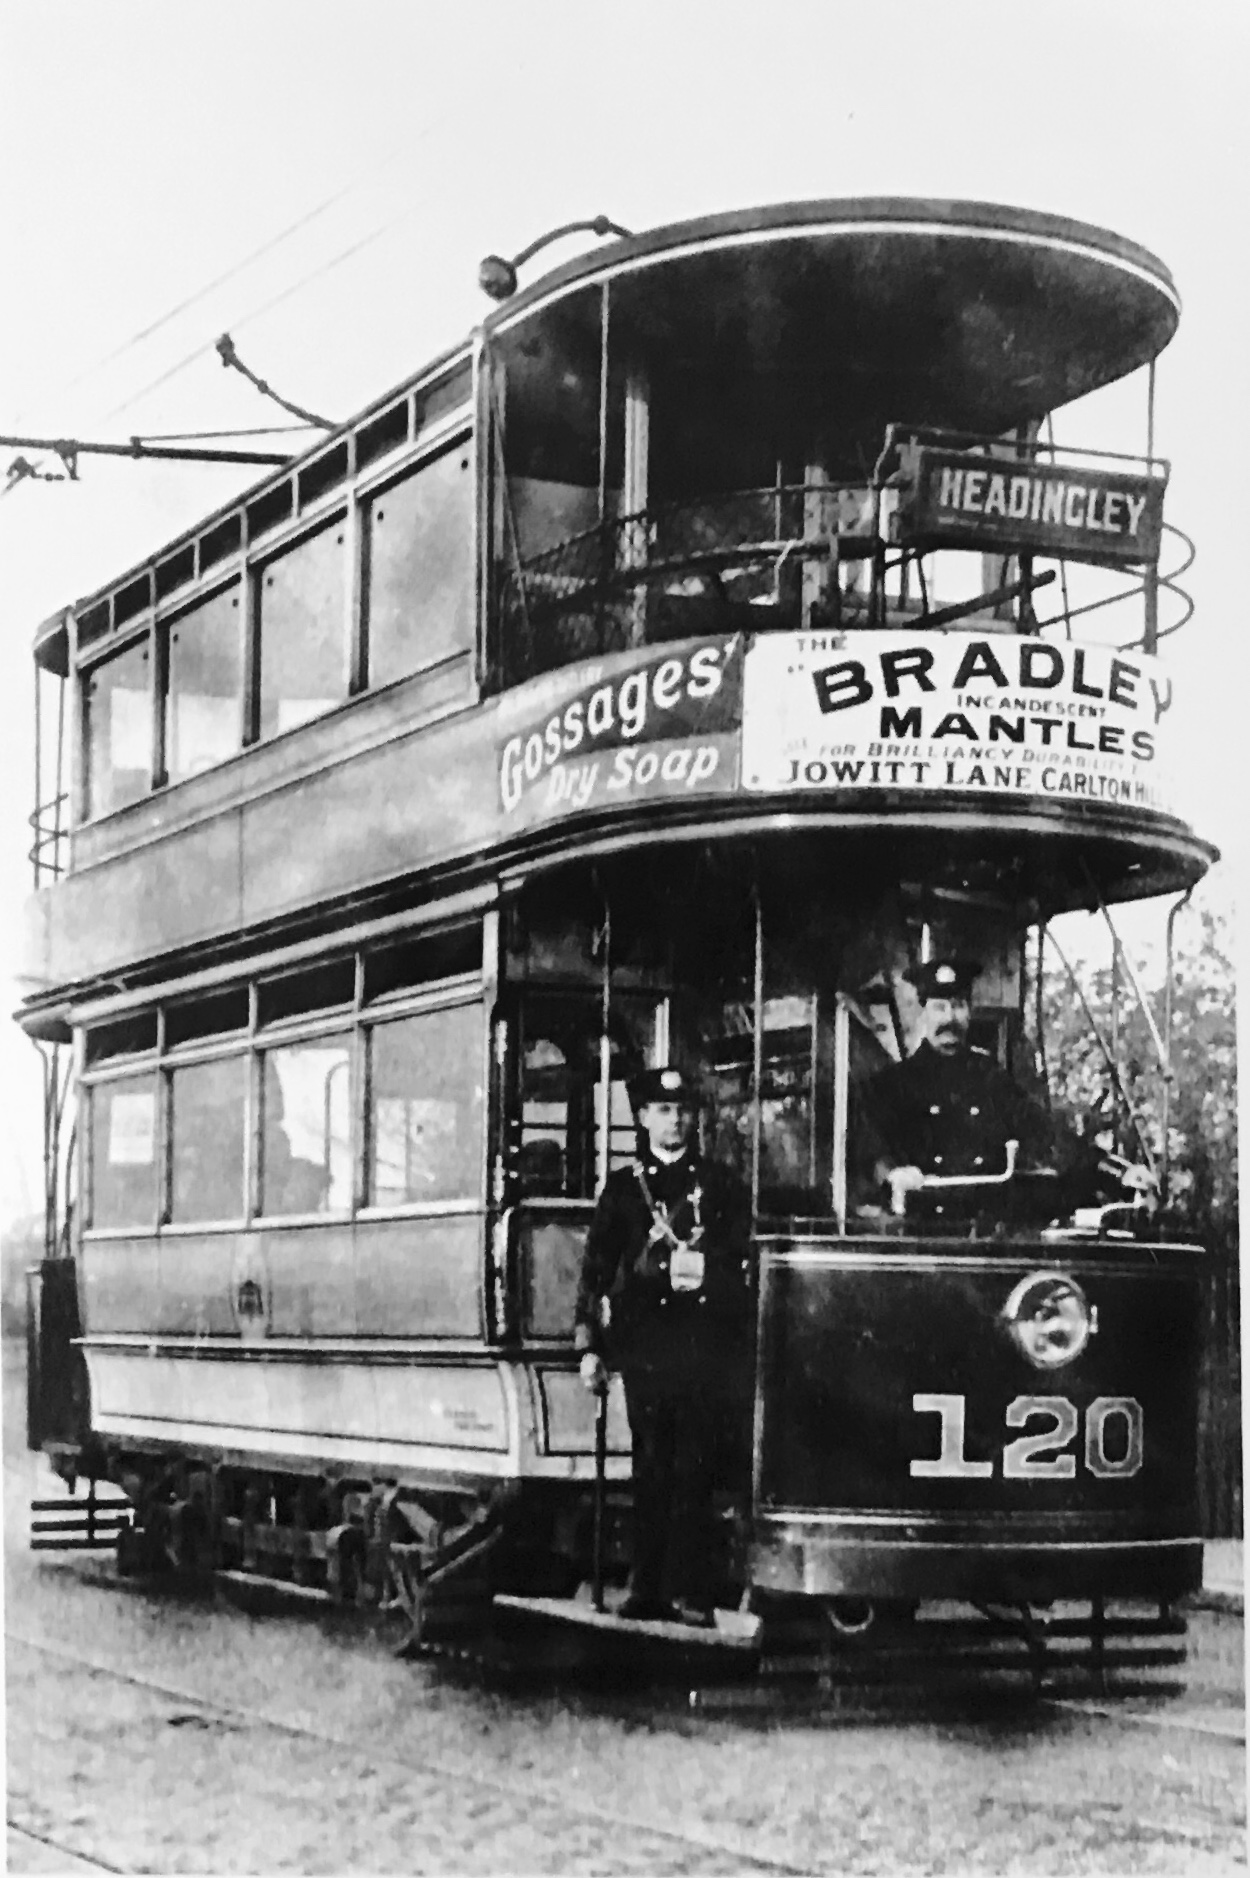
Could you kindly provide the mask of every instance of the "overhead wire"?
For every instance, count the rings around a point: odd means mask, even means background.
[[[369,246],[407,216],[383,224],[240,318],[229,321],[229,330],[236,331],[313,283]],[[215,339],[200,341],[191,352],[104,414],[99,422],[106,422],[122,414],[185,370],[202,356],[215,352]]]
[[[58,388],[52,395],[58,397],[78,388],[89,379],[153,336],[172,321],[279,248],[297,234],[318,220],[372,177],[384,172],[409,152],[414,142],[422,141],[440,127],[441,120],[392,147],[390,153],[361,170],[348,182],[261,243],[255,248],[107,352]]]

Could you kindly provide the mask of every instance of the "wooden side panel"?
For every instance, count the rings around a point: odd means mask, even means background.
[[[477,1338],[485,1334],[482,1316],[482,1265],[484,1254],[484,1219],[478,1214],[358,1223],[357,1290],[357,1332],[363,1336],[439,1336]]]
[[[535,1371],[541,1396],[544,1426],[543,1452],[553,1455],[594,1455],[597,1402],[583,1386],[576,1371],[541,1368]],[[607,1444],[610,1454],[630,1454],[631,1440],[621,1377],[612,1375],[608,1399]]]
[[[323,898],[423,868],[432,862],[489,845],[496,828],[494,750],[482,718],[461,716],[365,754],[301,784],[248,805],[243,822],[244,922],[249,925]],[[301,839],[293,839],[293,830],[310,831]]]
[[[482,1300],[483,1221],[476,1214],[440,1217],[350,1221],[244,1232],[166,1234],[149,1237],[86,1239],[81,1263],[84,1328],[89,1335],[117,1332],[179,1336],[238,1336],[241,1330],[271,1338],[372,1336],[477,1338],[483,1335]],[[240,1291],[252,1288],[255,1302],[239,1314]]]
[[[80,1302],[84,1334],[155,1329],[160,1316],[159,1245],[155,1238],[112,1238],[85,1239],[80,1257]]]
[[[353,1360],[269,1360],[264,1351],[236,1349],[229,1355],[205,1350],[189,1354],[91,1348],[86,1351],[98,1431],[185,1444],[233,1448],[258,1455],[295,1455],[323,1465],[331,1460],[373,1467],[423,1467],[437,1470],[470,1465],[496,1475],[516,1469],[515,1424],[500,1369],[404,1364],[388,1368]]]
[[[174,1335],[234,1335],[239,1330],[233,1304],[237,1275],[249,1254],[249,1235],[241,1233],[162,1234],[159,1243],[160,1294],[156,1322],[143,1321],[124,1326],[135,1331],[151,1329]]]
[[[338,1223],[270,1228],[253,1235],[263,1246],[269,1286],[269,1334],[280,1337],[351,1336],[357,1333],[357,1266],[369,1260],[377,1228],[354,1229],[350,1220]]]
[[[85,873],[66,876],[52,891],[47,970],[54,984],[88,977],[139,957],[158,954],[237,927],[241,919],[240,864],[240,823],[237,811],[211,819],[174,837],[164,837]]]

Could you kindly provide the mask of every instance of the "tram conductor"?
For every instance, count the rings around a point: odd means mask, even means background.
[[[752,1390],[754,1316],[749,1204],[746,1192],[728,1170],[700,1156],[694,1139],[697,1092],[680,1068],[646,1071],[632,1089],[638,1124],[638,1154],[631,1164],[611,1172],[600,1191],[582,1262],[575,1333],[584,1385],[595,1393],[606,1389],[608,1368],[621,1372],[631,1432],[633,1464],[633,1564],[621,1617],[711,1625],[719,1570],[712,1499],[727,1443],[744,1453]]]
[[[866,1087],[860,1159],[877,1191],[889,1188],[893,1212],[903,1212],[907,1194],[924,1186],[927,1177],[977,1179],[1009,1173],[1012,1153],[1020,1170],[1050,1169],[1058,1175],[1052,1193],[1059,1208],[1092,1201],[1111,1184],[1140,1193],[1154,1184],[1148,1169],[1105,1162],[1096,1150],[1056,1129],[1049,1112],[1026,1094],[991,1055],[969,1043],[972,986],[981,968],[975,960],[941,956],[904,974],[919,994],[922,1014],[922,1040],[910,1056],[881,1070]]]

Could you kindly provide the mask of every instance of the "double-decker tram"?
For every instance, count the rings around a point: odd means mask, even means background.
[[[1157,645],[1183,614],[1152,419],[1155,363],[1179,318],[1168,270],[1131,241],[1060,218],[965,203],[871,199],[790,204],[619,236],[518,291],[503,263],[483,275],[502,297],[469,341],[37,635],[41,688],[59,695],[67,777],[42,780],[23,1026],[49,1053],[72,1052],[74,1134],[50,1069],[50,1231],[32,1319],[32,1434],[65,1477],[108,1477],[126,1492],[122,1566],[221,1570],[394,1609],[409,1641],[507,1605],[581,1610],[596,1575],[612,1600],[629,1567],[630,1438],[617,1382],[607,1398],[605,1489],[572,1333],[580,1260],[598,1186],[637,1152],[630,1086],[644,1068],[678,1064],[700,1086],[703,1148],[735,1169],[750,1197],[757,1296],[753,1437],[724,1479],[723,1607],[767,1612],[807,1601],[849,1630],[941,1601],[1021,1611],[1073,1600],[1101,1636],[1115,1600],[1137,1599],[1162,1622],[1202,1575],[1196,1501],[1199,1248],[1169,1231],[1165,1166],[1124,1184],[1150,1151],[1052,1109],[1040,961],[1057,915],[1191,890],[1215,857],[1176,810],[1167,763],[1171,688]],[[881,1093],[922,1043],[945,969],[988,1089],[1034,1132],[966,1103],[967,1151],[921,1143],[938,1097],[881,1153]],[[1052,414],[1140,370],[1140,455],[1056,443]]]

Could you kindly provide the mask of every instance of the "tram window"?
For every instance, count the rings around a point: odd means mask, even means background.
[[[263,1026],[303,1014],[327,1010],[352,1003],[355,991],[355,959],[350,956],[303,971],[290,973],[261,983],[258,989],[258,1021]]]
[[[572,1089],[569,1065],[563,1050],[550,1038],[538,1037],[527,1044],[522,1061],[521,1132],[517,1171],[525,1195],[562,1195],[569,1189],[569,1130]]]
[[[379,494],[369,508],[366,596],[368,631],[368,674],[371,687],[383,686],[471,645],[473,636],[473,484],[468,441],[463,441]]]
[[[589,1197],[594,1191],[600,1168],[605,1097],[601,1073],[601,1004],[597,994],[530,994],[522,1013],[523,1040],[520,1083],[520,1125],[515,1168],[524,1196]],[[609,1038],[609,1078],[607,1090],[607,1163],[609,1170],[628,1163],[636,1153],[637,1139],[628,1079],[657,1057],[663,1000],[655,993],[618,994],[613,1000]]]
[[[240,1219],[244,1210],[244,1171],[245,1061],[240,1055],[177,1068],[170,1073],[171,1135],[171,1218],[175,1223]]]
[[[260,1212],[267,1216],[349,1210],[352,1174],[350,1040],[345,1036],[333,1036],[265,1051],[262,1100],[263,1125],[260,1174]]]
[[[202,997],[173,1003],[167,1007],[165,1021],[165,1044],[170,1048],[198,1039],[244,1029],[248,1025],[249,1007],[249,994],[246,986],[237,986],[221,992],[210,993]]]
[[[345,526],[341,520],[305,540],[263,568],[259,577],[259,733],[262,738],[285,732],[335,707],[346,695],[347,656],[345,634],[347,563]]]
[[[481,1189],[483,1110],[482,1061],[482,1008],[475,1004],[430,1011],[372,1026],[369,1032],[368,1203],[378,1207],[478,1197]]]
[[[146,639],[93,667],[83,679],[87,782],[86,814],[94,817],[108,814],[142,797],[152,786],[153,717],[150,646]]]
[[[86,1033],[85,1052],[87,1064],[93,1064],[120,1056],[133,1055],[155,1049],[157,1041],[157,1017],[154,1010],[119,1019],[113,1023],[94,1027]]]
[[[96,1084],[90,1090],[91,1165],[90,1224],[98,1228],[136,1227],[150,1230],[155,1226],[157,1202],[157,1092],[154,1078],[150,1075]]]
[[[232,755],[240,747],[242,722],[242,611],[237,583],[180,617],[168,629],[167,652],[165,766],[169,782],[177,782]]]
[[[480,975],[482,964],[482,931],[480,923],[420,935],[366,954],[364,994],[367,1001],[398,991],[415,988],[449,978],[471,974]]]

